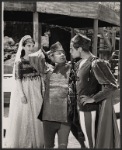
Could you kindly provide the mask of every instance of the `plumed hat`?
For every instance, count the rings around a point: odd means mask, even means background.
[[[73,37],[71,41],[72,41],[75,48],[77,48],[82,47],[84,51],[88,51],[91,44],[91,39],[90,39],[84,35],[83,35],[79,33],[77,35]]]
[[[57,51],[64,51],[64,50],[60,42],[58,40],[57,42],[53,44],[50,48],[50,49],[47,53],[48,55]]]

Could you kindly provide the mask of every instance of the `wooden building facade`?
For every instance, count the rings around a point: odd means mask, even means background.
[[[41,44],[42,26],[43,23],[50,25],[56,25],[64,27],[77,28],[89,28],[94,30],[93,35],[93,53],[97,55],[97,42],[98,28],[101,27],[106,27],[111,26],[109,27],[116,26],[120,26],[120,18],[118,14],[114,11],[113,10],[102,5],[97,2],[30,2],[20,1],[16,2],[15,1],[11,2],[4,2],[4,19],[5,23],[7,21],[19,22],[23,23],[21,25],[29,23],[28,27],[31,31],[30,35],[31,34],[36,42],[36,45],[39,49]],[[27,34],[27,31],[24,31],[23,34]],[[20,35],[22,36],[22,34],[20,31]]]

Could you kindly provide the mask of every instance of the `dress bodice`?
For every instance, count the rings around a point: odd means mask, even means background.
[[[15,79],[21,79],[29,77],[32,78],[33,77],[40,76],[40,75],[36,70],[36,69],[31,66],[29,61],[24,59],[23,57],[21,60],[15,63]]]

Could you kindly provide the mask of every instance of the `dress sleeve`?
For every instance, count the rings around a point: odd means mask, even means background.
[[[22,79],[22,63],[19,61],[20,62],[16,62],[15,65],[15,79]]]
[[[41,50],[38,51],[34,53],[29,55],[29,59],[30,63],[39,73],[44,74],[47,68],[45,58],[45,56]]]
[[[108,64],[103,60],[99,59],[95,60],[92,63],[92,68],[95,76],[99,83],[100,84],[102,85],[102,90],[98,92],[98,93],[93,96],[93,97],[95,100],[95,102],[99,102],[107,98],[111,93],[112,92],[114,92],[117,88],[118,87],[117,84],[116,80],[111,71]]]

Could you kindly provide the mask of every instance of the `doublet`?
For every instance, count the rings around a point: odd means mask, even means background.
[[[69,90],[68,85],[69,81],[70,67],[72,67],[68,64],[64,64],[63,66],[56,66],[53,71],[49,71],[46,76],[45,84],[45,88],[44,103],[43,109],[42,120],[54,121],[61,122],[68,122],[67,115],[67,108],[68,90]]]

